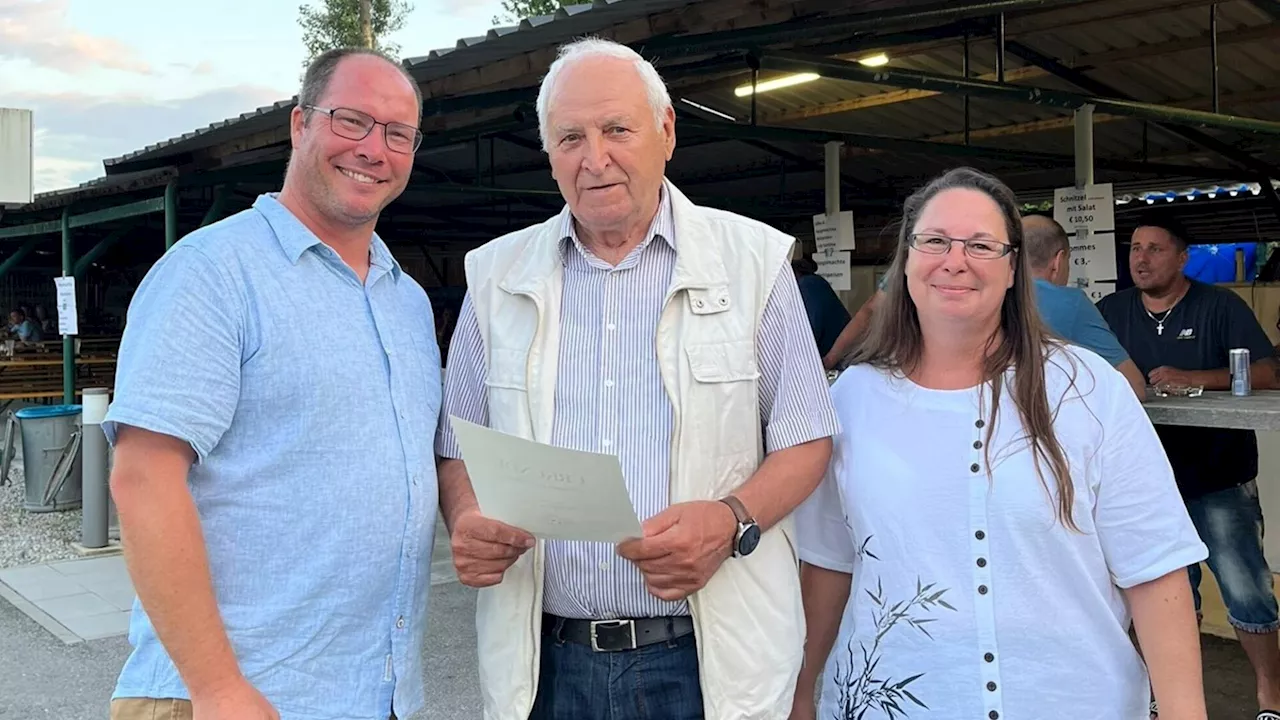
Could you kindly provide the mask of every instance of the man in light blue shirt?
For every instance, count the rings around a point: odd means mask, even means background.
[[[133,648],[113,693],[112,720],[160,717],[217,720],[337,720],[406,717],[424,707],[422,655],[437,497],[432,443],[439,412],[441,369],[430,304],[422,288],[404,272],[374,230],[380,211],[404,190],[420,140],[420,92],[402,68],[381,56],[363,50],[326,52],[308,68],[291,122],[293,152],[281,193],[260,196],[251,209],[186,236],[151,269],[132,300],[120,354],[115,399],[103,427],[116,449],[111,485],[119,513],[125,555],[138,596],[129,633]]]
[[[1128,355],[1098,309],[1080,289],[1067,286],[1070,264],[1069,238],[1061,226],[1050,217],[1039,215],[1029,215],[1023,218],[1024,246],[1035,280],[1034,286],[1038,309],[1044,322],[1051,331],[1071,343],[1095,352],[1124,375],[1140,400],[1144,400],[1146,383],[1143,375]]]

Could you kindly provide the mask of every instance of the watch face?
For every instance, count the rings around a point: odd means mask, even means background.
[[[749,554],[754,551],[758,544],[761,536],[760,528],[756,525],[752,524],[746,528],[743,532],[738,545],[739,554],[744,556]]]

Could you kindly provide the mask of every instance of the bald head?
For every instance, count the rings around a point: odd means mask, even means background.
[[[1051,218],[1040,215],[1029,215],[1022,219],[1025,251],[1033,273],[1037,276],[1060,285],[1066,284],[1070,249],[1068,236],[1061,226]]]

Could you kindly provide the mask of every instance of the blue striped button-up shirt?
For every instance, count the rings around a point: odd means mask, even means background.
[[[678,245],[669,198],[665,192],[646,239],[614,267],[596,257],[580,243],[570,218],[561,230],[564,268],[559,364],[554,407],[553,445],[618,456],[636,513],[643,521],[668,507],[673,410],[661,380],[654,340],[663,303],[675,267]],[[839,428],[793,272],[784,265],[765,308],[757,341],[760,367],[761,420],[765,428],[766,449],[771,452],[835,434]],[[688,614],[687,602],[666,602],[648,594],[641,572],[607,543],[547,541],[544,611],[569,618],[649,617]],[[469,296],[464,301],[450,350],[443,412],[482,425],[488,424],[483,343]],[[437,454],[451,458],[461,458],[449,422],[441,422],[438,431]]]
[[[153,266],[132,300],[120,353],[116,393],[104,427],[113,443],[118,425],[135,426],[185,440],[198,457],[187,479],[203,532],[218,609],[244,675],[279,710],[282,720],[386,719],[392,710],[406,718],[424,705],[422,656],[437,498],[432,439],[440,402],[440,367],[432,314],[424,289],[403,272],[379,237],[373,236],[368,276],[363,280],[272,196],[261,196],[253,208],[187,236]],[[116,686],[115,697],[187,698],[187,690],[142,605],[135,602],[129,636],[134,647]]]

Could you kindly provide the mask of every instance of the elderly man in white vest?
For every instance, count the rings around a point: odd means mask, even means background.
[[[790,713],[805,631],[790,513],[821,482],[838,426],[789,259],[794,239],[757,221],[695,205],[663,177],[675,145],[673,108],[664,83],[651,65],[625,46],[592,38],[565,45],[543,81],[537,103],[542,142],[567,207],[547,221],[489,242],[466,256],[467,293],[450,347],[443,413],[542,443],[618,456],[644,535],[617,545],[544,540],[481,515],[448,420],[437,437],[441,512],[450,531],[458,578],[480,590],[477,605],[478,655],[486,720],[782,719]]]

